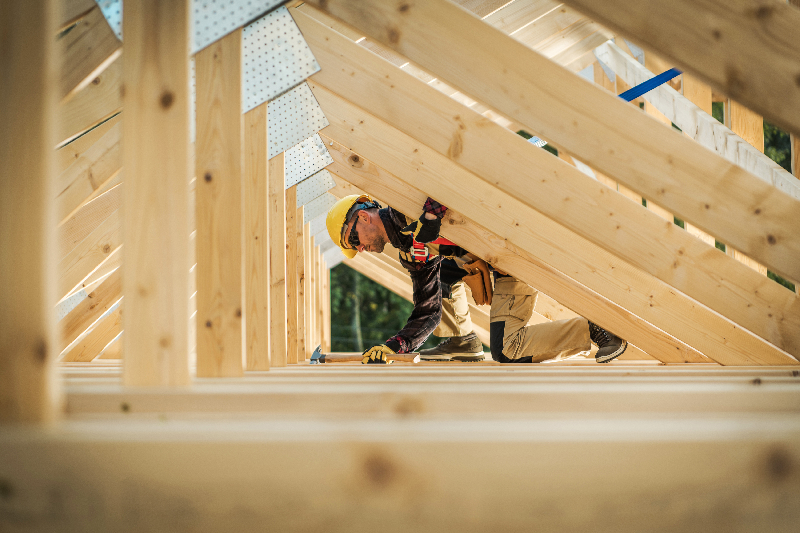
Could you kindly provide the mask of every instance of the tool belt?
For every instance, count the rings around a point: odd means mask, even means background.
[[[470,273],[462,278],[471,291],[473,299],[477,305],[491,305],[493,293],[491,278],[488,264],[480,258],[474,261],[466,264],[462,267]]]

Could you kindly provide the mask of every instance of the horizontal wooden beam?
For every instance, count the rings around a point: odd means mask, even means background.
[[[337,96],[313,89],[331,124],[323,133],[339,142],[346,143],[358,156],[363,156],[405,182],[426,192],[424,196],[431,196],[462,213],[470,213],[469,218],[547,264],[639,317],[647,317],[647,321],[716,361],[738,364],[758,358],[764,364],[793,364],[794,359],[785,352],[746,331],[656,279],[631,266],[525,205],[516,195],[505,193],[449,160]],[[573,305],[538,281],[525,281],[592,320],[580,306]],[[357,164],[346,151],[340,155],[332,152],[333,158],[348,166]],[[471,251],[477,238],[473,235],[470,240],[463,238],[460,242]],[[661,357],[634,339],[627,339],[652,355]]]
[[[675,131],[665,128],[630,105],[572,74],[445,0],[430,0],[400,12],[394,5],[377,0],[335,1],[312,0],[308,3],[348,22],[470,96],[558,145],[628,187],[776,271],[791,273],[792,279],[800,274],[800,219],[793,215],[800,210],[800,201],[791,198],[737,166],[712,153]]]
[[[798,77],[800,70],[800,42],[796,37],[796,29],[800,24],[800,11],[780,1],[754,2],[747,0],[681,0],[666,2],[655,0],[616,0],[600,2],[589,0],[566,0],[565,3],[614,30],[648,46],[680,68],[693,73],[714,88],[769,118],[773,123],[800,134],[800,95]]]
[[[794,294],[692,236],[679,227],[614,192],[570,165],[531,145],[522,138],[449,98],[321,24],[299,11],[295,17],[323,69],[311,79],[350,101],[470,171],[485,181],[636,267],[643,270],[785,350],[800,356],[800,302]],[[320,89],[315,89],[323,106],[331,99]]]

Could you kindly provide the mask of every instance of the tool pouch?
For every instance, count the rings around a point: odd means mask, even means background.
[[[471,263],[465,264],[463,268],[470,273],[462,278],[465,283],[469,286],[474,300],[477,305],[491,305],[493,292],[489,268],[487,263],[481,259],[477,259]]]

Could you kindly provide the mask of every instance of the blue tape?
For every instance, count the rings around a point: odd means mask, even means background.
[[[622,99],[629,102],[656,88],[681,74],[681,71],[675,68],[672,68],[622,93],[618,96]]]

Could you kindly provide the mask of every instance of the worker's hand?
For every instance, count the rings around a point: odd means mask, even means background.
[[[363,354],[362,364],[387,364],[391,362],[386,359],[388,355],[397,353],[384,344],[374,346],[364,351]]]
[[[439,233],[441,226],[441,220],[444,216],[448,208],[429,197],[426,201],[423,207],[423,213],[418,220],[413,222],[402,229],[401,233],[412,236],[415,241],[421,243],[427,243],[435,240],[439,237]]]

